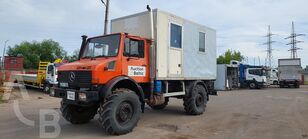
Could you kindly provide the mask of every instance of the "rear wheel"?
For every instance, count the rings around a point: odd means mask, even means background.
[[[202,114],[205,110],[206,105],[207,101],[207,93],[205,88],[201,85],[197,84],[192,88],[187,97],[184,97],[184,108],[187,114],[194,115],[198,115]]]
[[[99,118],[100,122],[107,133],[117,135],[125,134],[131,132],[136,125],[140,118],[141,112],[141,104],[138,96],[133,91],[125,89],[119,89],[114,94],[107,98],[106,103],[102,104],[99,112],[100,116]]]
[[[163,109],[168,105],[169,99],[167,96],[165,99],[165,102],[163,104],[159,105],[153,105],[155,106],[149,105],[152,109],[156,110],[160,110]]]
[[[295,88],[300,88],[300,85],[297,81],[294,85]]]
[[[73,124],[83,124],[88,122],[92,119],[93,119],[97,112],[97,107],[93,106],[94,107],[83,107],[74,105],[66,104],[63,100],[61,103],[61,108],[62,116],[68,121]]]

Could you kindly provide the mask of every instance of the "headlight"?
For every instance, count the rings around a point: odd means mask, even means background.
[[[82,101],[86,101],[87,99],[86,94],[84,93],[78,93],[79,97],[79,100]]]

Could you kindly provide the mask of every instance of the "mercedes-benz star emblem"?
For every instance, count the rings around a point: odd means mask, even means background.
[[[70,72],[69,79],[71,82],[74,82],[75,78],[75,73],[74,72]]]

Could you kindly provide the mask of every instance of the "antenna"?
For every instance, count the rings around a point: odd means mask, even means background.
[[[271,28],[269,24],[268,28],[268,32],[266,36],[267,38],[267,42],[263,44],[266,45],[267,45],[267,51],[266,49],[267,55],[267,56],[265,60],[265,66],[267,66],[271,68],[272,68],[273,64],[272,61],[273,63],[273,56],[272,51],[273,51],[272,47],[272,43],[276,42],[274,41],[272,41],[272,36],[275,35],[271,33]]]
[[[292,20],[292,29],[291,36],[290,36],[284,39],[290,39],[290,43],[286,44],[287,45],[291,45],[291,49],[288,50],[291,51],[291,58],[295,59],[296,58],[298,57],[297,52],[297,50],[302,50],[302,48],[298,48],[296,45],[298,44],[296,43],[301,43],[304,41],[298,41],[297,38],[299,36],[305,36],[305,34],[296,34],[295,31],[294,27],[294,23]]]

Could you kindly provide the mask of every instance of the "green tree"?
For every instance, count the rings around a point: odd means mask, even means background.
[[[238,51],[227,50],[224,54],[219,56],[217,59],[217,64],[229,64],[231,60],[235,60],[240,61],[244,60],[244,56]]]
[[[39,61],[45,61],[52,62],[56,59],[58,58],[62,58],[66,56],[66,52],[63,49],[59,44],[59,43],[50,39],[48,40],[43,40],[42,42],[34,41],[31,42],[25,41],[13,47],[9,47],[7,53],[7,55],[12,56],[20,56],[20,55],[24,57],[24,68],[27,69],[37,69]]]
[[[65,57],[66,60],[68,60],[68,62],[73,62],[78,60],[79,54],[80,49],[75,49],[77,50],[74,50],[72,54]]]

